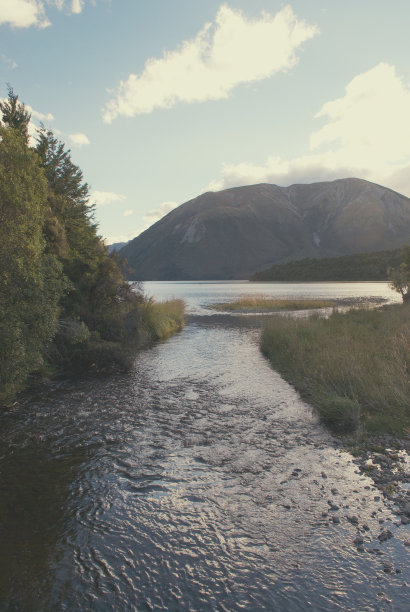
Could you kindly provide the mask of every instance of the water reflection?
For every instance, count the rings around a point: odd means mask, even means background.
[[[258,347],[258,319],[192,317],[183,333],[138,355],[133,372],[127,375],[66,385],[0,416],[1,460],[0,518],[2,543],[0,597],[4,610],[292,610],[404,610],[407,602],[406,582],[410,581],[404,526],[396,528],[394,515],[369,478],[360,476],[348,453],[342,453],[308,408],[262,357]],[[381,520],[395,535],[382,546],[377,541]],[[359,532],[364,536],[365,553],[359,553],[353,543]],[[382,561],[390,561],[401,573],[384,574]],[[358,527],[347,520],[350,515],[358,516]],[[382,548],[380,556],[370,551]]]
[[[57,454],[45,443],[40,440],[24,439],[18,444],[15,440],[12,449],[6,449],[4,440],[0,452],[0,540],[1,544],[0,567],[0,602],[7,602],[6,609],[40,609],[39,605],[49,590],[52,580],[50,565],[58,555],[58,543],[66,531],[68,501],[70,497],[70,488],[85,457],[84,451],[79,448],[66,448],[63,454]],[[7,438],[7,430],[3,430],[3,435]]]

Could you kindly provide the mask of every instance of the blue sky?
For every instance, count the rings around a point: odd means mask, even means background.
[[[108,243],[131,239],[174,207],[205,191],[267,181],[281,185],[356,176],[382,184],[410,196],[410,9],[409,0],[296,0],[289,3],[267,0],[0,0],[0,98],[7,95],[7,82],[32,110],[34,125],[42,121],[71,148],[73,161],[81,167],[92,194],[100,231]]]

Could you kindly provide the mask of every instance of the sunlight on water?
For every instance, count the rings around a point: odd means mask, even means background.
[[[144,288],[147,294],[152,296],[159,300],[169,299],[173,297],[180,297],[186,301],[188,314],[208,316],[216,313],[205,308],[210,304],[233,301],[243,296],[262,295],[273,298],[306,298],[323,299],[354,300],[358,303],[391,302],[400,302],[401,298],[398,294],[389,288],[388,283],[382,282],[350,283],[251,283],[247,281],[231,281],[227,282],[219,281],[189,281],[177,282],[157,281],[144,283]]]
[[[396,526],[397,519],[369,477],[360,474],[348,453],[341,451],[310,409],[266,362],[258,349],[259,326],[235,317],[215,318],[194,316],[181,334],[138,354],[131,374],[64,385],[38,396],[27,406],[16,406],[1,416],[1,519],[0,610],[281,610],[405,610],[408,603],[409,563],[406,526]],[[145,288],[159,299],[174,295],[186,299],[191,312],[199,313],[204,304],[242,294],[246,283],[147,283]],[[354,284],[356,297],[394,298],[385,284]],[[335,285],[316,285],[320,295],[352,297],[352,284],[344,284],[337,294]],[[302,286],[283,285],[269,290],[304,296]],[[383,524],[394,533],[390,540],[380,544],[378,537]],[[359,534],[364,540],[363,552],[353,543]],[[393,565],[390,574],[383,571],[386,563]]]

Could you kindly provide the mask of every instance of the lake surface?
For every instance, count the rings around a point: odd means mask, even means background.
[[[212,316],[204,306],[251,292],[279,296],[354,298],[360,301],[376,298],[399,301],[384,283],[346,284],[259,284],[255,283],[146,283],[146,292],[158,298],[183,297],[192,316],[182,333],[139,354],[130,374],[64,384],[39,394],[24,405],[16,405],[0,416],[0,610],[194,610],[289,610],[408,610],[409,582],[408,526],[396,526],[397,518],[369,478],[360,474],[348,453],[341,451],[310,409],[262,357],[258,345],[262,317]],[[377,537],[384,526],[394,533],[390,541],[380,543]],[[353,543],[359,532],[365,540],[363,553]],[[382,571],[386,563],[392,563],[392,573]],[[358,527],[347,519],[353,515],[358,517]]]

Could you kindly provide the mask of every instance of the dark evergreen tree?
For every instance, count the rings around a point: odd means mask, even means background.
[[[57,329],[58,305],[64,289],[61,266],[54,256],[45,252],[43,228],[47,212],[47,183],[43,172],[39,166],[37,155],[27,147],[24,135],[19,128],[0,127],[0,323],[0,400],[6,401],[23,388],[31,374],[43,365],[45,352]]]
[[[30,124],[31,114],[26,109],[24,104],[22,104],[18,101],[18,97],[10,86],[8,86],[8,97],[6,101],[0,103],[0,111],[2,115],[2,121],[5,126],[13,129],[19,132],[23,138],[25,143],[28,144],[29,137],[28,130],[29,122]]]

